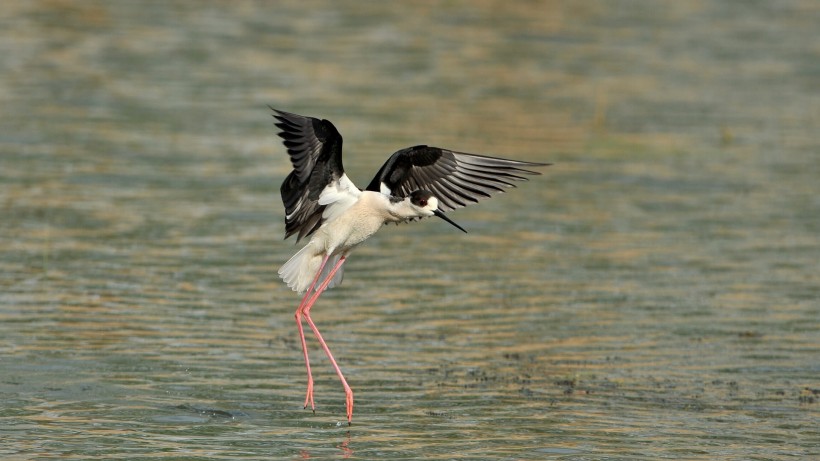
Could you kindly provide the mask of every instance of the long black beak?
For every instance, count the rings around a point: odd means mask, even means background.
[[[442,219],[455,227],[465,233],[467,233],[467,231],[450,219],[442,212],[438,210],[434,210],[434,215]]]

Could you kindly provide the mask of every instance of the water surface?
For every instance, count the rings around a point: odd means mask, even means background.
[[[23,2],[6,4],[0,14],[0,122],[0,454],[6,459],[323,459],[809,459],[820,454],[820,302],[820,190],[818,7],[808,1],[745,4],[720,2],[483,2],[462,3],[234,2],[225,5],[196,2]],[[365,186],[386,156],[400,148],[420,143],[555,164],[508,194],[451,215],[471,233],[464,235],[438,220],[385,229],[350,257],[344,285],[327,293],[312,312],[356,393],[354,425],[345,425],[343,390],[315,342],[310,343],[316,381],[316,413],[301,409],[306,378],[292,313],[299,299],[277,279],[276,268],[299,248],[282,239],[284,225],[278,188],[290,168],[265,105],[331,119],[345,136],[346,171],[357,184]]]

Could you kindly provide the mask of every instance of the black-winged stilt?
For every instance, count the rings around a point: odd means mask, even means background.
[[[523,168],[545,166],[549,164],[518,161],[464,153],[423,145],[406,148],[395,152],[380,169],[365,190],[358,189],[345,174],[342,163],[342,137],[331,122],[286,112],[271,108],[294,169],[281,185],[281,194],[286,213],[286,238],[296,234],[297,242],[304,237],[311,237],[309,242],[280,268],[279,275],[294,291],[305,294],[295,313],[308,376],[307,393],[304,406],[315,410],[313,395],[313,381],[302,323],[303,316],[322,346],[344,387],[348,424],[352,421],[353,393],[330,350],[310,316],[310,310],[323,291],[342,283],[342,267],[351,250],[373,235],[386,223],[398,223],[431,216],[438,216],[462,231],[467,232],[442,213],[472,204],[515,185],[513,181],[527,179],[521,174],[541,174]]]

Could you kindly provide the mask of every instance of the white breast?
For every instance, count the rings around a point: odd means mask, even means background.
[[[333,218],[326,221],[318,231],[313,240],[321,241],[323,249],[337,254],[346,252],[365,241],[379,230],[390,216],[387,210],[389,200],[383,194],[367,191],[360,191],[357,199],[345,209],[338,206],[332,212]]]

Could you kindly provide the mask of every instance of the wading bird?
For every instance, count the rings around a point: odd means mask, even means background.
[[[295,234],[297,241],[310,236],[309,242],[279,269],[278,274],[291,289],[304,295],[295,314],[308,377],[305,409],[309,404],[314,412],[313,381],[302,320],[308,324],[324,350],[343,385],[346,397],[346,412],[348,423],[352,421],[353,393],[336,361],[310,315],[310,310],[323,291],[341,283],[344,263],[352,250],[374,234],[385,224],[406,222],[425,217],[438,216],[465,233],[463,228],[445,216],[444,212],[463,207],[514,186],[513,181],[527,179],[521,174],[540,174],[523,167],[541,167],[549,164],[518,161],[464,153],[423,145],[406,148],[395,152],[380,169],[365,190],[358,189],[345,174],[342,163],[342,137],[331,122],[271,109],[294,169],[286,178],[280,190],[286,213],[286,239]]]

